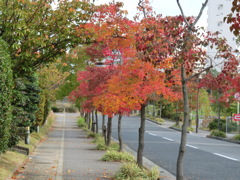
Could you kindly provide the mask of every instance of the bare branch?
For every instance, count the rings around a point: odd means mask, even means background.
[[[139,0],[138,5],[141,9],[142,8],[145,19],[146,17],[146,13],[145,8],[141,5],[143,1],[144,0]]]
[[[182,8],[180,4],[179,0],[177,0],[177,3],[183,17],[185,22],[189,28],[190,27],[191,27],[188,22],[185,16]]]
[[[203,11],[205,8],[208,2],[208,0],[205,0],[205,3],[203,3],[199,13],[197,17],[192,25],[193,26],[195,26],[199,20],[202,15]]]
[[[191,24],[190,25],[186,18],[184,14],[183,10],[180,4],[179,0],[177,0],[177,3],[183,17],[185,22],[189,28],[193,28],[197,23],[202,15],[203,11],[205,8],[208,2],[208,0],[204,0],[206,1],[203,3],[199,13],[197,17],[193,23]]]

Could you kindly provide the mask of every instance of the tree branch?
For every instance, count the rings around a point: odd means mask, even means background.
[[[197,77],[204,72],[208,71],[209,70],[213,67],[212,62],[212,58],[208,57],[210,60],[210,65],[199,72],[185,79],[184,81],[187,82],[196,77]]]
[[[146,13],[145,8],[140,4],[144,1],[143,0],[139,0],[138,5],[141,9],[142,8],[144,16],[145,19],[146,17]]]
[[[193,28],[197,23],[202,15],[203,11],[205,8],[208,2],[208,0],[204,0],[206,1],[203,3],[199,13],[197,17],[193,23],[191,24],[190,25],[186,18],[184,14],[183,10],[180,4],[179,0],[177,0],[177,3],[183,17],[185,22],[189,28]]]
[[[197,25],[196,24],[199,20],[202,15],[203,11],[205,8],[208,2],[208,0],[205,0],[205,3],[203,3],[199,13],[197,17],[192,25],[193,26]]]
[[[182,8],[180,4],[179,0],[177,0],[177,3],[183,17],[185,22],[189,28],[190,27],[191,27],[188,22],[185,16]]]

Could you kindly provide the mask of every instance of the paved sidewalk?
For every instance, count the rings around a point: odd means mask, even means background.
[[[58,113],[57,115],[57,119],[53,127],[53,129],[49,134],[48,139],[37,147],[35,151],[29,158],[29,162],[20,171],[21,173],[15,179],[38,180],[99,180],[110,179],[119,169],[122,163],[112,162],[105,162],[100,160],[104,153],[103,151],[99,151],[95,150],[96,145],[90,142],[93,140],[86,138],[86,132],[83,131],[77,128],[76,120],[77,114],[70,114],[66,113],[66,115]]]

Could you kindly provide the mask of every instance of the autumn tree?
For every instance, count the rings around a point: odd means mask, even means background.
[[[145,107],[148,101],[153,93],[159,94],[163,94],[166,98],[173,99],[174,95],[170,88],[166,88],[164,80],[165,74],[160,71],[156,70],[152,64],[148,62],[143,62],[139,60],[135,59],[134,60],[130,60],[121,66],[119,73],[112,77],[109,81],[109,96],[118,96],[117,98],[118,100],[116,104],[110,102],[106,107],[108,111],[108,107],[115,106],[115,114],[119,111],[137,109],[141,109],[141,124],[139,130],[139,144],[137,156],[137,162],[140,167],[144,166],[142,161],[144,145],[145,120]],[[112,108],[110,113],[113,113]],[[118,108],[122,108],[122,110]]]
[[[230,30],[235,36],[239,36],[240,22],[240,4],[239,0],[233,0],[232,3],[231,13],[230,13],[224,18],[224,22],[225,20],[229,25],[230,23]]]
[[[24,72],[30,72],[35,69],[41,64],[54,61],[55,57],[65,53],[67,49],[83,43],[90,42],[83,33],[81,37],[76,36],[76,27],[87,22],[91,16],[91,10],[92,4],[86,1],[59,1],[56,8],[53,9],[52,0],[45,0],[35,1],[27,0],[23,1],[13,0],[4,0],[0,2],[1,11],[0,20],[1,18],[0,36],[9,44],[10,54],[13,61],[13,69],[15,76],[20,75]]]
[[[177,163],[177,179],[180,180],[185,179],[183,171],[183,161],[186,148],[187,129],[189,121],[189,98],[187,86],[190,80],[197,77],[202,73],[207,71],[213,67],[212,62],[214,59],[208,58],[204,49],[207,45],[211,45],[210,47],[216,46],[217,52],[215,58],[222,59],[224,62],[224,66],[222,70],[224,74],[235,73],[238,62],[231,49],[226,43],[226,41],[218,38],[210,33],[206,33],[197,28],[196,29],[196,24],[201,16],[204,9],[208,1],[206,0],[203,4],[198,15],[196,18],[190,17],[186,17],[179,1],[179,0],[176,1],[183,16],[161,18],[161,16],[153,17],[152,14],[146,11],[152,8],[149,7],[148,1],[143,1],[139,0],[139,6],[143,12],[145,18],[144,21],[148,21],[143,38],[139,37],[143,42],[139,43],[139,49],[143,60],[152,62],[155,66],[159,64],[164,69],[167,57],[173,57],[172,61],[174,65],[172,68],[181,70],[181,83],[184,105],[184,117],[178,158]],[[157,20],[163,28],[154,28],[157,23],[151,23]],[[202,65],[196,72],[195,69],[197,63]],[[166,51],[161,52],[161,47]],[[160,51],[155,50],[156,46]]]
[[[93,98],[102,94],[105,88],[105,84],[107,81],[115,71],[115,67],[114,66],[100,67],[92,66],[88,66],[85,71],[80,71],[78,72],[78,76],[79,86],[74,90],[70,93],[69,98],[74,101],[75,101],[79,98],[85,98],[85,102],[84,100],[82,106],[85,112],[91,112],[95,109],[93,105]]]

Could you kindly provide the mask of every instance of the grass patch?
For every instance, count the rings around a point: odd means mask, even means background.
[[[102,160],[105,161],[121,162],[133,162],[135,161],[133,156],[131,154],[124,152],[112,151],[108,151],[103,155]]]
[[[79,128],[87,128],[87,125],[83,117],[80,117],[77,122]]]
[[[21,165],[27,160],[28,156],[24,155],[20,153],[9,150],[5,153],[0,155],[0,180],[3,180],[10,177],[17,168]],[[39,133],[35,132],[31,133],[30,138],[30,143],[29,145],[25,144],[24,140],[22,140],[17,144],[20,146],[24,147],[29,148],[29,152],[32,153],[37,144],[41,141],[44,140],[51,127],[52,124],[55,119],[55,117],[53,113],[49,113],[51,114],[48,117],[48,124],[47,124],[40,128],[40,132]]]
[[[187,130],[189,132],[193,132],[194,130],[194,128],[192,127],[188,127]]]
[[[0,155],[0,180],[3,180],[10,176],[16,169],[17,167],[21,165],[27,160],[27,156],[13,151],[8,151],[5,153]]]
[[[113,142],[109,145],[111,146],[106,146],[105,143],[104,138],[102,136],[98,135],[93,141],[93,143],[96,143],[96,149],[99,150],[103,150],[101,151],[108,150],[113,150],[117,151],[119,148],[119,144],[117,142]]]
[[[238,134],[234,136],[231,138],[238,141],[240,141],[240,134]]]
[[[143,169],[145,168],[141,169],[136,163],[125,163],[120,169],[120,170],[117,174],[115,178],[118,180],[123,180],[121,179],[128,180],[157,180],[159,177],[160,176],[159,171],[157,168],[157,167],[150,169],[152,170]]]
[[[211,130],[210,136],[221,137],[226,138],[227,137],[225,132],[224,132],[217,130],[213,130],[212,132]]]
[[[94,139],[98,138],[99,134],[92,132],[88,132],[87,135],[88,138],[96,138]]]

